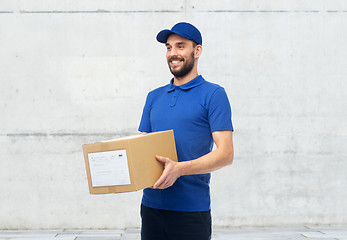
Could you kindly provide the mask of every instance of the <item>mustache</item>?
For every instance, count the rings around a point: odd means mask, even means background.
[[[180,61],[184,59],[182,58],[176,57],[172,57],[167,60],[169,61]]]

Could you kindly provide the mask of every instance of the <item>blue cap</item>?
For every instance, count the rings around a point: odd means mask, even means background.
[[[156,38],[159,42],[164,43],[166,43],[169,36],[174,33],[175,34],[179,35],[187,39],[194,40],[197,44],[202,45],[202,37],[200,32],[196,27],[189,23],[183,22],[181,22],[176,24],[170,29],[172,30],[166,29],[159,32]]]

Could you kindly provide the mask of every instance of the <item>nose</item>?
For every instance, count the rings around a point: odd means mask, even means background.
[[[177,54],[177,49],[174,47],[172,47],[170,53],[169,52],[170,56],[176,56]]]

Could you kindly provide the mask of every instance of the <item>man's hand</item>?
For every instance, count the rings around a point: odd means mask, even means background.
[[[153,188],[156,189],[165,189],[172,186],[179,177],[181,176],[180,173],[179,163],[172,160],[166,157],[160,156],[156,156],[156,159],[161,162],[164,163],[164,170],[161,176],[154,185]]]

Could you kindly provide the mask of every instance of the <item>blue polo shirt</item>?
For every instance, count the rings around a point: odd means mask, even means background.
[[[179,86],[172,85],[173,79],[169,84],[151,91],[147,96],[139,128],[140,132],[153,132],[173,129],[178,157],[178,161],[187,161],[196,159],[210,152],[213,147],[212,131],[233,130],[231,115],[231,109],[227,95],[225,91],[221,86],[208,82],[200,75],[186,84]],[[165,210],[182,211],[206,211],[210,209],[210,191],[209,187],[210,179],[210,174],[200,174],[198,175],[188,175],[178,178],[174,185],[164,190],[147,188],[143,192],[142,204],[148,207]]]

